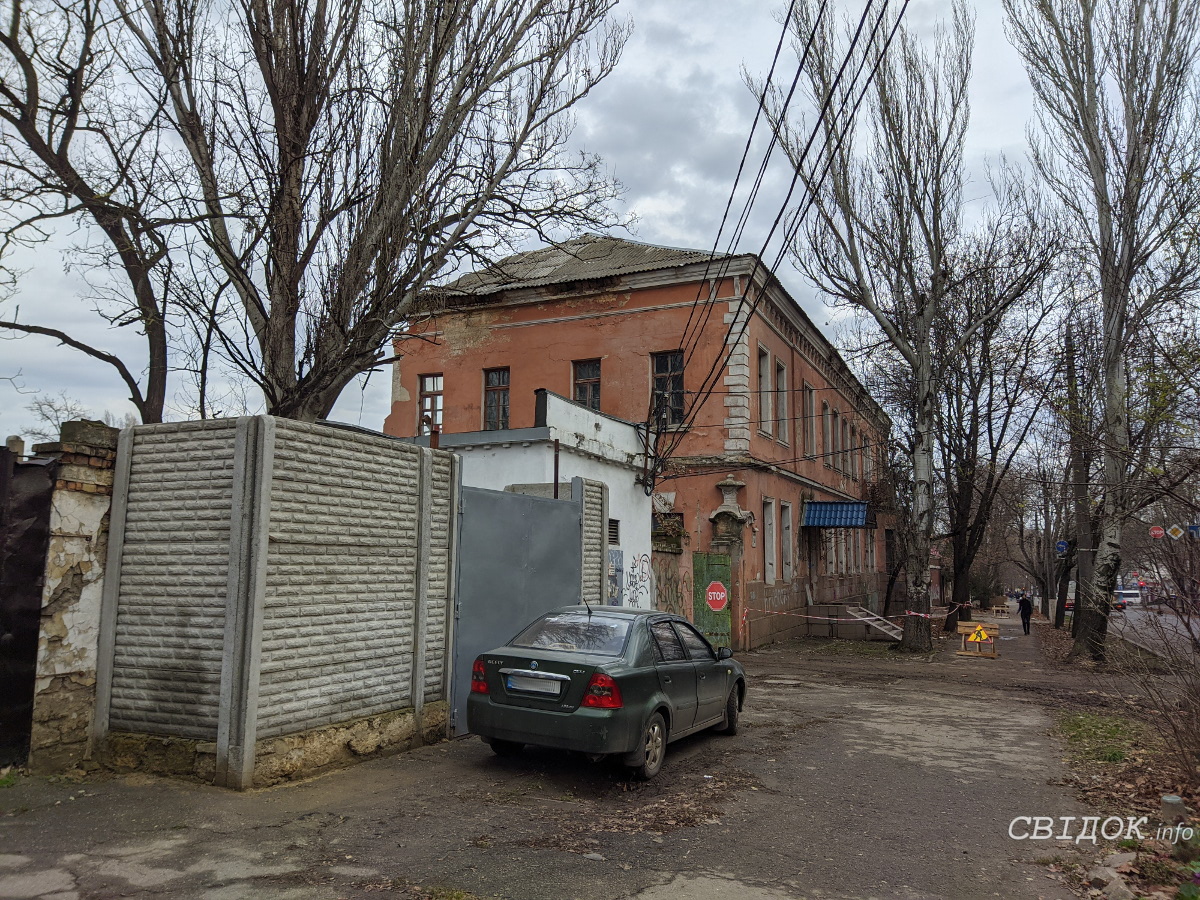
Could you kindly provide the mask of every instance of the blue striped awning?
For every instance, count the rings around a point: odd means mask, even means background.
[[[873,516],[869,514],[867,502],[822,502],[808,501],[805,506],[802,527],[832,528],[865,527],[873,525]]]

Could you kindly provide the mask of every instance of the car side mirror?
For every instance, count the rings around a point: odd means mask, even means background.
[[[717,651],[717,657],[718,661],[732,658],[733,652],[731,648],[727,647],[719,647]]]

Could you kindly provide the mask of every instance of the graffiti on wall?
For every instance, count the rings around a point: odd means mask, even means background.
[[[681,573],[678,556],[663,556],[652,559],[652,568],[656,609],[687,617],[692,599],[692,574],[690,570],[686,570]]]
[[[649,554],[644,553],[632,557],[626,576],[624,604],[629,606],[636,607],[650,607],[653,599],[653,576]]]

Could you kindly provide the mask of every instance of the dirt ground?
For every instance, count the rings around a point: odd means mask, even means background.
[[[1090,845],[1012,840],[1008,825],[1017,816],[1106,815],[1104,809],[1088,810],[1065,782],[1064,747],[1053,731],[1052,713],[1068,695],[1086,703],[1094,686],[1086,675],[1068,676],[1050,665],[1015,620],[1001,624],[1000,659],[961,659],[948,643],[928,658],[901,657],[882,646],[804,640],[739,656],[751,676],[743,726],[737,736],[699,735],[671,745],[664,772],[648,785],[629,781],[621,768],[554,752],[530,750],[516,759],[498,759],[477,739],[450,741],[300,783],[246,794],[147,777],[23,778],[0,790],[0,897],[64,900],[122,897],[218,898],[358,898],[396,896],[459,900],[494,897],[518,900],[672,900],[814,898],[1070,898],[1060,869],[1096,856]]]

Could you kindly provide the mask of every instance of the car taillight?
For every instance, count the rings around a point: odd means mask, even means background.
[[[621,708],[623,704],[620,688],[611,676],[601,673],[594,673],[591,678],[585,692],[581,705],[585,707],[605,709],[616,709]]]
[[[482,659],[478,659],[474,661],[472,672],[471,692],[486,694],[490,693],[487,683],[484,663]]]

